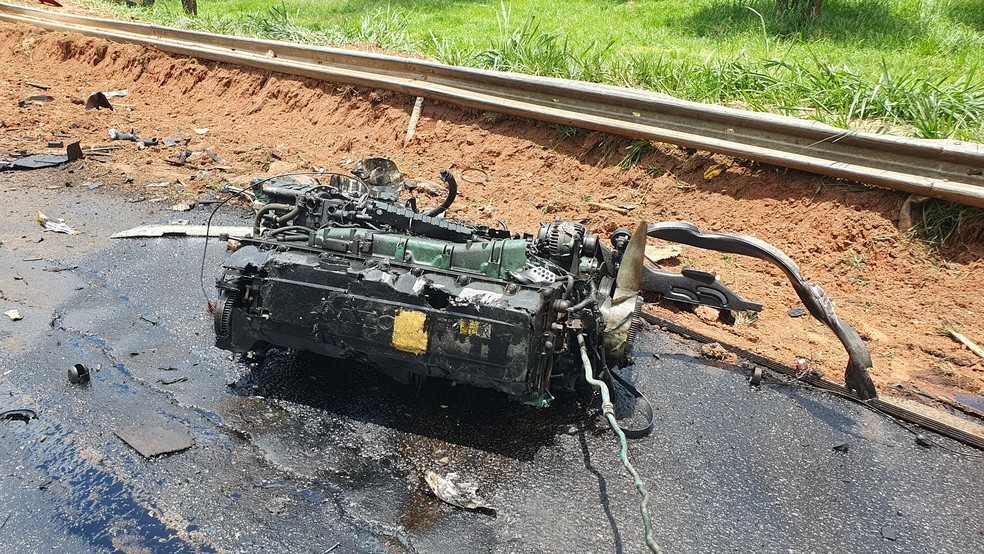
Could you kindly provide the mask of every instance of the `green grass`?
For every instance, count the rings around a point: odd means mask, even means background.
[[[956,138],[984,143],[984,81],[978,72],[984,63],[984,3],[980,0],[828,0],[818,20],[807,19],[808,1],[777,20],[774,0],[512,0],[468,0],[454,3],[438,0],[392,0],[386,4],[368,0],[201,0],[199,18],[192,20],[181,13],[179,0],[158,0],[153,8],[124,9],[117,5],[110,9],[163,23],[217,32],[320,44],[367,43],[398,51],[426,54],[446,63],[610,83],[654,90],[683,98],[820,120],[837,126],[929,138]],[[91,5],[114,6],[103,0],[88,0]]]

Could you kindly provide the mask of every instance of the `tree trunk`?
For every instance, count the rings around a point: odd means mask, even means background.
[[[185,12],[190,15],[197,15],[197,0],[181,0],[181,2]]]

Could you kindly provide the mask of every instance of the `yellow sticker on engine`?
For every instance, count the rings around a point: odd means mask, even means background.
[[[425,327],[426,321],[426,313],[410,310],[398,310],[394,318],[393,323],[392,346],[399,350],[416,354],[422,354],[427,351],[428,341],[428,334]]]
[[[462,319],[459,322],[459,335],[477,335],[479,328],[479,321]]]

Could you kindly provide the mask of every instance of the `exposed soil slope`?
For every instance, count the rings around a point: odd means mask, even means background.
[[[192,198],[215,189],[224,179],[239,183],[266,172],[318,168],[346,172],[363,156],[391,156],[410,179],[436,181],[439,169],[470,170],[450,217],[491,225],[504,220],[512,230],[534,232],[540,222],[556,218],[580,221],[604,237],[618,227],[630,227],[639,220],[690,220],[706,230],[748,233],[778,246],[800,264],[804,275],[822,285],[836,302],[840,316],[857,327],[874,355],[873,379],[886,394],[897,383],[941,396],[984,393],[984,361],[940,331],[949,324],[977,343],[984,343],[984,305],[978,297],[984,286],[981,244],[955,247],[941,255],[905,238],[895,227],[904,196],[803,173],[661,146],[628,171],[617,166],[629,141],[591,132],[567,139],[552,126],[426,102],[413,142],[402,144],[414,99],[379,91],[370,91],[171,56],[139,47],[22,26],[1,25],[0,52],[0,157],[16,150],[42,151],[47,140],[82,140],[83,147],[122,146],[104,164],[88,160],[82,174],[137,198]],[[727,286],[766,306],[756,320],[732,327],[666,308],[653,308],[684,325],[789,363],[803,357],[838,381],[847,358],[835,336],[811,317],[791,318],[786,313],[799,302],[778,269],[751,260],[686,248],[672,264],[716,271]],[[170,164],[181,148],[144,148],[130,142],[109,142],[106,129],[112,128],[146,137],[189,137],[191,150],[210,149],[222,162],[198,155],[181,168]],[[89,92],[129,89],[129,95],[110,99],[117,111],[82,109]],[[18,101],[38,93],[53,96],[51,103],[18,107]],[[703,172],[714,163],[730,164],[722,175],[705,181]],[[636,207],[627,214],[591,206],[590,202]],[[46,92],[28,85],[29,81],[51,85]],[[167,180],[168,187],[146,187]]]

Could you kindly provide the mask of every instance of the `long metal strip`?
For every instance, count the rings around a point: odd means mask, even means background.
[[[950,140],[927,140],[849,131],[806,120],[685,101],[657,93],[575,81],[449,66],[432,62],[378,54],[255,39],[238,38],[151,25],[50,12],[0,3],[0,20],[27,24],[153,47],[166,52],[342,83],[379,88],[445,101],[457,105],[684,146],[948,200],[984,208],[984,145]]]
[[[881,398],[864,401],[858,399],[842,385],[808,373],[801,378],[803,382],[856,400],[888,415],[919,426],[984,451],[984,436],[974,434],[915,412]],[[717,341],[710,337],[651,314],[643,312],[642,317],[647,322],[688,338],[703,343],[718,342],[727,350],[754,363],[768,368],[781,374],[794,378],[799,377],[799,371],[771,359],[738,347]]]

